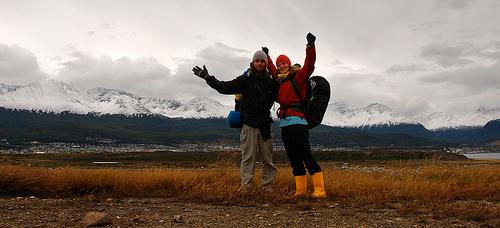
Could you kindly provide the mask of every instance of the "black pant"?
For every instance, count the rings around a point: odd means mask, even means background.
[[[306,171],[304,165],[307,169],[310,175],[313,175],[314,173],[321,172],[319,165],[312,155],[308,139],[309,135],[308,127],[305,125],[296,124],[298,125],[292,125],[281,128],[281,133],[283,141],[290,163],[292,167],[294,176],[299,176],[306,175]]]

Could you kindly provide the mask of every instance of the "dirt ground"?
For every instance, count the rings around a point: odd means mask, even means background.
[[[333,201],[324,201],[312,199],[290,203],[276,205],[263,202],[256,202],[251,205],[237,205],[211,204],[187,202],[179,202],[179,200],[160,198],[144,198],[104,199],[100,200],[85,198],[42,199],[34,197],[0,198],[0,227],[83,227],[82,218],[89,212],[99,212],[106,213],[111,219],[110,227],[169,227],[173,226],[184,227],[500,227],[500,218],[487,221],[477,221],[465,219],[449,218],[438,218],[434,215],[424,213],[414,214],[402,213],[398,210],[390,207],[384,208],[363,208],[343,205]]]

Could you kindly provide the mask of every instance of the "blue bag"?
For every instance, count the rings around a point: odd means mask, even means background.
[[[231,128],[240,128],[242,127],[241,120],[241,113],[238,111],[230,111],[230,112],[227,119],[228,119],[228,126]]]

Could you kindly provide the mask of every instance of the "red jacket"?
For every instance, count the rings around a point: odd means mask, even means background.
[[[277,98],[277,102],[281,105],[278,114],[278,118],[283,118],[287,116],[294,116],[305,117],[304,113],[300,109],[294,107],[299,106],[300,108],[302,98],[303,102],[306,98],[307,86],[307,82],[309,78],[312,74],[314,70],[315,66],[316,54],[314,46],[308,46],[306,49],[306,56],[305,61],[302,68],[296,71],[291,71],[287,78],[283,80],[281,80],[280,84]],[[278,73],[274,64],[268,57],[269,64],[269,70],[273,75],[276,79]],[[295,80],[300,93],[301,98],[298,98],[291,82],[290,77],[295,77]],[[295,106],[290,108],[290,104],[291,105]]]

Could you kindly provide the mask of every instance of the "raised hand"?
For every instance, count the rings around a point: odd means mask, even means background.
[[[206,65],[203,65],[203,69],[198,66],[193,67],[192,71],[193,71],[195,75],[203,79],[205,79],[209,76],[208,71],[205,66]]]
[[[266,47],[262,47],[262,51],[263,51],[267,54],[265,55],[269,55],[269,49]]]
[[[316,38],[312,33],[308,33],[306,37],[308,44],[309,45],[314,45]]]

